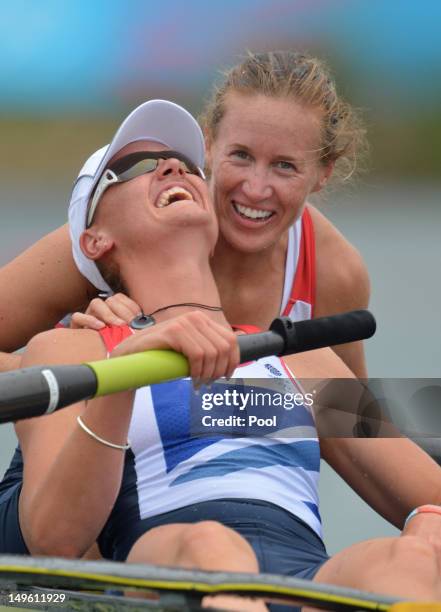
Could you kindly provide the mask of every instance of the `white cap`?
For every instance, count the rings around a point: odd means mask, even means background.
[[[111,293],[110,288],[102,277],[95,263],[84,255],[79,245],[79,239],[86,226],[87,209],[91,193],[110,159],[125,146],[135,141],[144,140],[156,141],[185,155],[197,166],[203,170],[204,164],[204,141],[202,132],[197,122],[189,112],[173,102],[161,100],[152,100],[144,103],[132,111],[120,126],[110,144],[97,151],[86,161],[77,178],[71,195],[68,214],[74,260],[80,272],[99,290]]]

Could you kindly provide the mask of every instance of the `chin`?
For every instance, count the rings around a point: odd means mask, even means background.
[[[228,231],[221,234],[224,242],[230,246],[230,248],[243,253],[250,254],[262,252],[275,245],[278,241],[278,236],[272,232],[265,235],[257,236],[251,236],[245,232],[228,232]]]
[[[275,244],[284,233],[282,220],[278,215],[267,223],[260,225],[248,226],[241,223],[237,216],[229,211],[228,214],[222,214],[218,213],[218,217],[220,228],[220,233],[224,240],[234,248],[244,252],[255,252],[260,250],[264,250]]]

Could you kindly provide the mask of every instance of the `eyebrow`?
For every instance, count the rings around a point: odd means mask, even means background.
[[[271,156],[272,159],[276,159],[278,160],[292,162],[296,164],[303,163],[307,161],[307,157],[294,156],[291,154],[281,154],[276,154]],[[248,152],[252,153],[252,149],[248,146],[240,143],[232,143],[228,148],[234,149],[239,148],[237,149],[242,149]]]

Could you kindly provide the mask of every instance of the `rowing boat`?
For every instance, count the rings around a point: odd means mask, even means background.
[[[201,598],[207,595],[227,594],[276,600],[290,604],[311,604],[322,609],[348,611],[363,610],[374,610],[387,612],[399,599],[365,593],[361,591],[317,584],[310,581],[268,574],[263,575],[219,572],[207,572],[166,568],[141,564],[131,564],[108,561],[81,561],[56,558],[32,558],[16,556],[0,556],[0,593],[3,592],[3,604],[25,602],[40,610],[42,604],[53,610],[55,604],[65,609],[95,609],[97,604],[117,605],[116,609],[147,609],[185,611],[183,610],[199,610]],[[132,591],[138,591],[155,599],[132,599],[123,595],[123,590],[128,588]],[[109,589],[118,589],[117,593],[108,594]],[[19,594],[14,602],[14,592]],[[25,594],[20,600],[20,594]]]

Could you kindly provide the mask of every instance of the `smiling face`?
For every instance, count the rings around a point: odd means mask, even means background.
[[[313,192],[322,188],[331,170],[320,162],[321,125],[319,112],[312,108],[306,108],[289,98],[278,98],[261,95],[230,92],[225,99],[225,113],[218,126],[216,136],[213,141],[208,143],[208,160],[211,171],[211,190],[215,204],[222,238],[234,248],[244,252],[258,252],[276,244],[287,229],[302,213],[307,197]]]
[[[108,186],[99,202],[91,229],[104,228],[113,244],[127,256],[147,249],[153,254],[154,249],[158,247],[161,251],[174,249],[182,251],[191,247],[196,239],[201,247],[211,253],[217,240],[217,221],[205,181],[199,176],[188,172],[182,161],[173,156],[165,159],[157,158],[157,166],[153,171],[141,173],[133,178],[127,178],[139,173],[134,169],[142,170],[142,152],[152,152],[152,158],[158,157],[157,153],[164,152],[164,157],[170,153],[168,148],[156,142],[143,141],[130,144],[110,160],[108,167],[124,181]],[[148,153],[144,156],[149,159]]]

